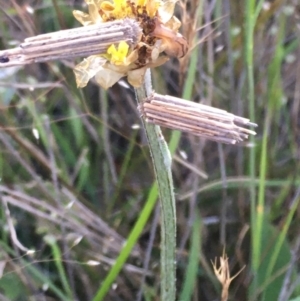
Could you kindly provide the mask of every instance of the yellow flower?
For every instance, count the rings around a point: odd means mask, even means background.
[[[187,42],[178,32],[181,22],[173,15],[175,5],[178,0],[173,0],[165,2],[161,0],[114,0],[110,1],[104,0],[85,0],[88,7],[88,14],[77,10],[73,12],[74,16],[83,26],[127,18],[131,18],[138,21],[142,30],[138,43],[134,48],[130,48],[128,44],[124,41],[119,43],[119,45],[111,45],[105,54],[94,55],[87,58],[75,67],[74,71],[78,87],[84,87],[92,76],[105,89],[110,87],[123,77],[127,76],[129,83],[136,87],[140,86],[143,82],[145,72],[147,68],[156,67],[166,62],[169,57],[180,57],[184,56],[188,48]]]
[[[108,1],[103,1],[100,6],[100,11],[102,11],[104,20],[115,19],[123,19],[127,17],[132,18],[134,15],[133,10],[132,12],[131,6],[129,6],[126,0],[114,0],[114,4]]]
[[[121,65],[126,63],[126,55],[127,57],[129,47],[127,43],[123,41],[119,43],[118,49],[116,49],[115,45],[111,45],[107,50],[108,57],[110,57],[110,62],[116,65]]]

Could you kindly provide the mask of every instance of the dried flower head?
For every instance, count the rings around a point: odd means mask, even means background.
[[[100,0],[85,0],[88,6],[88,14],[75,10],[73,13],[76,19],[84,26],[116,20],[128,18],[137,20],[141,28],[141,32],[135,47],[131,48],[125,41],[121,42],[117,45],[111,45],[105,54],[93,55],[85,59],[75,67],[74,71],[78,87],[85,87],[90,78],[95,77],[96,82],[106,89],[110,87],[118,81],[121,77],[127,76],[129,83],[136,87],[140,86],[143,82],[145,73],[147,68],[159,66],[167,61],[171,57],[181,57],[185,55],[188,49],[187,41],[177,32],[181,24],[179,20],[173,15],[175,5],[178,0],[173,0],[165,2],[158,0],[112,0],[112,2]]]
[[[228,300],[229,288],[230,285],[232,280],[237,277],[244,268],[244,267],[237,273],[234,276],[230,277],[230,270],[228,262],[228,258],[224,251],[222,257],[220,257],[220,265],[218,269],[217,264],[217,259],[213,262],[212,263],[215,275],[221,284],[222,286],[222,290],[221,301],[226,301]]]

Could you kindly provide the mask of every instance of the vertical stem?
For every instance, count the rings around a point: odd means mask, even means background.
[[[254,43],[253,39],[255,22],[255,0],[247,0],[245,7],[245,59],[247,71],[248,96],[249,112],[249,118],[255,123],[255,112],[254,89],[254,81],[253,58],[253,53]],[[255,291],[258,284],[256,275],[258,267],[258,260],[260,257],[260,248],[259,243],[256,238],[256,191],[254,182],[256,174],[255,163],[255,150],[252,146],[250,149],[249,168],[249,172],[251,180],[250,192],[251,208],[251,226],[252,234],[251,232],[252,249],[251,260],[252,270],[254,274],[253,281],[253,291]],[[250,136],[250,143],[254,146],[254,138]]]
[[[254,54],[254,35],[255,25],[263,4],[263,0],[255,1],[257,0],[247,0],[245,7],[245,59],[247,71],[248,94],[249,112],[249,116],[252,122],[255,122],[255,108],[254,64],[253,60]],[[263,208],[257,208],[255,183],[256,171],[256,167],[255,149],[253,146],[250,150],[249,171],[251,179],[250,193],[251,207],[251,227],[252,233],[251,237],[252,243],[252,248],[251,261],[253,276],[253,288],[252,292],[255,292],[258,286],[257,272],[260,264],[261,250],[261,237],[263,212]],[[252,135],[250,138],[250,143],[254,146],[255,139]]]
[[[176,281],[175,264],[176,234],[176,215],[175,200],[173,188],[173,183],[171,169],[171,165],[172,159],[167,145],[162,134],[160,127],[155,125],[149,124],[142,118],[143,126],[145,130],[153,163],[155,175],[157,181],[160,199],[161,211],[161,301],[175,301],[176,290],[175,281]],[[136,97],[139,104],[142,104],[145,99],[150,96],[152,92],[151,77],[150,69],[148,69],[145,76],[144,84],[140,88],[136,88]]]

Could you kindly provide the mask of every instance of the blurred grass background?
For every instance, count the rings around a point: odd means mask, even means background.
[[[221,256],[225,247],[233,275],[244,266],[246,267],[230,286],[229,300],[300,300],[299,273],[300,239],[299,115],[300,95],[300,9],[298,1],[282,0],[266,1],[190,0],[179,3],[177,12],[182,21],[182,31],[193,46],[187,56],[180,61],[172,60],[152,72],[154,89],[159,93],[172,95],[215,106],[244,117],[249,117],[258,124],[257,136],[237,146],[222,145],[185,134],[163,130],[174,156],[173,173],[176,188],[178,225],[177,250],[177,288],[179,300],[220,300],[221,288],[214,275],[210,260]],[[133,90],[123,81],[106,92],[91,82],[84,90],[77,90],[72,69],[76,62],[62,61],[0,70],[0,191],[1,205],[0,216],[1,228],[0,251],[0,300],[101,300],[95,294],[103,283],[107,285],[107,276],[117,257],[120,268],[128,252],[130,256],[120,271],[109,274],[114,283],[103,300],[159,300],[159,208],[155,203],[157,194],[151,162],[135,101]],[[13,48],[29,36],[80,26],[72,16],[72,9],[85,10],[83,0],[8,1],[0,0],[0,49]],[[122,251],[125,241],[131,246]],[[17,238],[10,236],[14,228]]]

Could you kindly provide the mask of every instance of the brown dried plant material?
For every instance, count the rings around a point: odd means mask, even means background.
[[[168,128],[178,130],[219,142],[230,144],[234,144],[248,138],[249,135],[255,135],[255,132],[243,127],[248,126],[256,126],[256,124],[251,123],[248,119],[236,116],[226,111],[209,106],[178,98],[167,95],[162,95],[154,93],[149,98],[144,101],[143,105],[139,107],[140,112],[148,122]]]
[[[101,54],[87,57],[84,61],[77,65],[74,70],[76,81],[78,87],[85,87],[92,76],[98,84],[106,90],[123,77],[127,77],[128,82],[135,87],[140,87],[143,83],[146,70],[164,64],[171,57],[182,57],[188,52],[188,44],[186,40],[178,31],[181,23],[174,15],[174,11],[177,0],[164,1],[160,0],[85,0],[88,9],[88,13],[75,10],[73,13],[74,17],[84,26],[92,24],[104,23],[116,20],[127,18],[136,20],[139,24],[142,30],[139,36],[139,40],[135,47],[130,47],[125,41],[118,44],[112,44],[105,55]]]
[[[105,54],[110,46],[115,43],[126,42],[130,47],[134,47],[138,41],[141,30],[139,23],[131,19],[124,19],[111,22],[96,24],[67,30],[63,30],[51,33],[43,34],[28,38],[16,48],[0,51],[0,67],[8,67],[48,61],[62,59],[67,59],[92,55]]]
[[[171,57],[181,58],[188,52],[188,44],[186,40],[178,31],[181,23],[174,15],[174,11],[177,0],[164,1],[160,0],[85,0],[88,9],[87,13],[77,10],[73,10],[73,15],[84,27],[50,33],[28,38],[19,47],[8,50],[0,51],[0,68],[54,60],[81,57],[85,57],[83,61],[74,67],[77,86],[81,88],[86,86],[92,77],[103,89],[108,89],[123,77],[127,77],[129,83],[135,87],[140,87],[143,83],[146,70],[163,64]]]
[[[228,258],[224,251],[222,257],[220,257],[220,265],[218,269],[217,264],[217,259],[213,262],[212,263],[214,271],[215,274],[220,283],[221,283],[222,287],[221,301],[227,301],[228,299],[229,291],[229,287],[231,283],[231,281],[239,275],[244,268],[244,267],[237,273],[232,277],[230,277],[230,270],[228,262]]]

